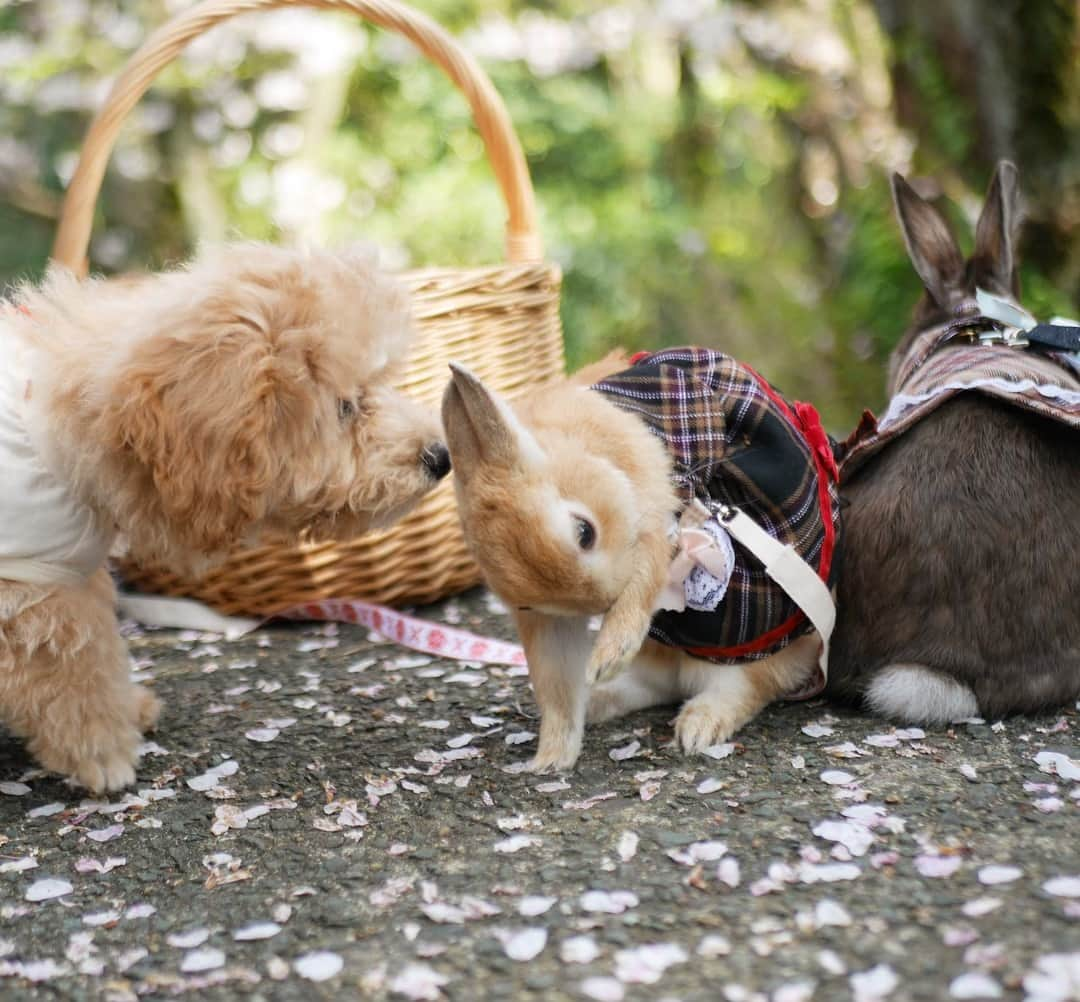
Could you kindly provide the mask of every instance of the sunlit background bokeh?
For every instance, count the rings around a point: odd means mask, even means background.
[[[894,169],[928,179],[922,191],[950,198],[964,243],[996,158],[1018,160],[1030,219],[1023,244],[1026,305],[1038,314],[1075,312],[1080,298],[1080,38],[1075,0],[775,0],[771,2],[675,0],[611,3],[419,0],[418,6],[454,32],[489,72],[508,106],[535,177],[547,254],[565,269],[563,315],[569,359],[574,366],[618,343],[635,349],[690,342],[717,346],[759,367],[786,393],[816,401],[835,434],[850,429],[863,407],[881,405],[884,361],[919,291],[892,218],[887,178]],[[405,41],[338,14],[297,8],[243,16],[202,37],[163,76],[127,124],[107,178],[92,246],[92,267],[106,273],[175,263],[199,241],[243,236],[289,242],[375,240],[393,266],[472,264],[500,260],[504,212],[463,97]],[[117,70],[148,33],[187,0],[9,0],[0,7],[0,285],[41,274],[85,126]]]

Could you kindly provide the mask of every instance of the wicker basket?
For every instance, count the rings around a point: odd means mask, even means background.
[[[263,8],[305,6],[350,11],[377,25],[401,33],[444,70],[468,100],[508,210],[506,264],[477,268],[429,268],[403,275],[413,292],[420,339],[401,386],[415,398],[436,405],[445,385],[449,360],[467,363],[492,386],[508,396],[563,373],[563,346],[558,311],[560,276],[556,266],[543,262],[532,187],[524,157],[502,102],[487,76],[444,30],[425,15],[392,0],[204,0],[158,29],[129,60],[88,131],[77,168],[68,190],[53,251],[54,259],[83,275],[95,206],[107,161],[123,121],[156,76],[193,38],[236,14]],[[266,614],[309,600],[342,596],[386,603],[432,601],[477,583],[480,577],[461,536],[451,485],[444,483],[395,528],[343,543],[284,543],[267,538],[259,547],[233,551],[228,560],[200,580],[189,579],[162,567],[142,565],[135,554],[120,566],[128,582],[142,590],[197,598],[226,613]]]

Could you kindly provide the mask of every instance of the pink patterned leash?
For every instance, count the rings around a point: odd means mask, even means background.
[[[228,617],[195,600],[121,592],[118,597],[122,615],[148,626],[218,633],[230,638],[238,638],[274,619],[332,621],[360,624],[403,647],[435,656],[494,665],[523,666],[527,663],[523,650],[519,645],[477,635],[461,629],[407,615],[387,607],[362,601],[330,599],[297,605],[265,618]]]
[[[274,618],[346,622],[359,624],[406,648],[435,656],[495,665],[524,666],[526,662],[524,651],[519,645],[477,635],[457,628],[407,615],[388,607],[355,600],[328,599],[295,606],[276,614]]]

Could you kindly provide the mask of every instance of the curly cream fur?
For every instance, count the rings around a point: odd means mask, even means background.
[[[377,268],[371,250],[294,252],[255,243],[210,250],[184,269],[131,281],[81,281],[57,269],[38,287],[24,287],[2,322],[28,352],[31,390],[29,416],[51,472],[122,535],[137,554],[191,569],[206,565],[236,544],[269,533],[347,537],[398,519],[435,484],[436,475],[423,460],[425,450],[442,445],[438,418],[392,387],[412,334],[407,291]],[[127,655],[114,623],[112,583],[103,569],[82,587],[41,587],[0,580],[0,716],[42,764],[93,789],[116,789],[132,781],[139,733],[157,717],[157,700],[128,680]],[[355,413],[341,417],[340,400],[351,402]]]

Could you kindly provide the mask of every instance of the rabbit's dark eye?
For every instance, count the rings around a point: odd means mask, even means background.
[[[356,401],[345,399],[339,399],[337,403],[337,411],[339,419],[343,422],[350,420],[356,415],[358,408]]]
[[[575,517],[575,526],[577,539],[579,547],[584,551],[588,551],[592,549],[596,540],[596,531],[594,525],[585,518]]]

